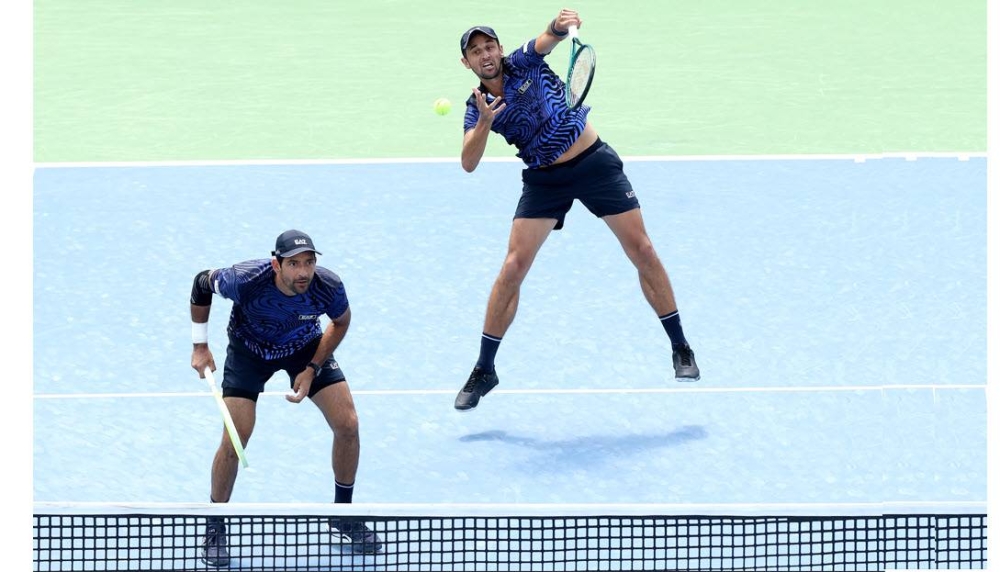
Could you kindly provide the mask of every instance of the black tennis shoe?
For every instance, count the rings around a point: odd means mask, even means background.
[[[369,528],[364,522],[351,520],[331,519],[329,523],[331,534],[340,536],[341,546],[354,553],[374,554],[381,552],[383,548],[383,543],[376,533]]]
[[[227,541],[225,529],[225,525],[220,523],[209,523],[206,527],[206,532],[201,549],[201,559],[205,564],[215,567],[222,567],[229,566],[230,562],[230,558],[227,546]]]
[[[675,377],[677,381],[688,382],[698,381],[700,378],[700,371],[696,362],[693,350],[686,344],[679,346],[673,346],[673,365],[675,372]]]
[[[474,409],[478,404],[479,400],[491,390],[498,385],[499,381],[495,371],[490,372],[486,372],[477,367],[473,370],[468,380],[456,397],[454,405],[455,409],[462,411]]]

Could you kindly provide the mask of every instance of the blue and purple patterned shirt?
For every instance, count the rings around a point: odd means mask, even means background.
[[[271,360],[283,358],[293,354],[321,335],[320,316],[325,314],[334,320],[348,310],[349,306],[344,286],[339,276],[326,268],[317,266],[313,280],[305,293],[287,297],[275,284],[275,275],[270,259],[257,259],[239,263],[228,268],[216,269],[210,273],[210,284],[213,292],[233,302],[228,329],[229,335],[239,340],[252,352],[264,359]]]
[[[564,81],[545,63],[544,56],[535,51],[535,41],[534,38],[503,58],[503,96],[507,107],[495,116],[491,130],[504,136],[508,144],[515,145],[518,150],[517,156],[531,169],[551,164],[573,145],[585,128],[590,107],[582,104],[577,110],[570,110],[566,103]],[[475,127],[480,115],[474,95],[470,95],[466,103],[464,126],[465,132]],[[495,100],[481,84],[480,91],[485,94],[488,102]]]

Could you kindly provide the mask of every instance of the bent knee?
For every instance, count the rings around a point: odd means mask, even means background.
[[[234,446],[230,438],[227,433],[224,437],[218,449],[218,453],[224,455],[227,459],[236,460],[238,459],[238,455]],[[246,450],[249,439],[241,439],[241,446]]]
[[[346,413],[339,418],[334,425],[333,430],[336,437],[350,439],[357,439],[359,432],[359,423],[357,414],[354,410],[349,413]]]

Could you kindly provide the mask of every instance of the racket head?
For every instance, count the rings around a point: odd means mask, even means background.
[[[567,74],[566,85],[566,103],[572,109],[576,109],[582,104],[588,93],[593,80],[596,68],[596,53],[591,45],[580,43],[578,39],[573,38],[573,51],[570,58],[569,70]]]

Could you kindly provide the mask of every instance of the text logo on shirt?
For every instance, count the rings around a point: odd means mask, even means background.
[[[299,315],[299,320],[314,320],[318,318],[318,315]]]
[[[532,81],[528,78],[517,90],[517,91],[519,95],[523,95],[530,87],[532,85]]]

